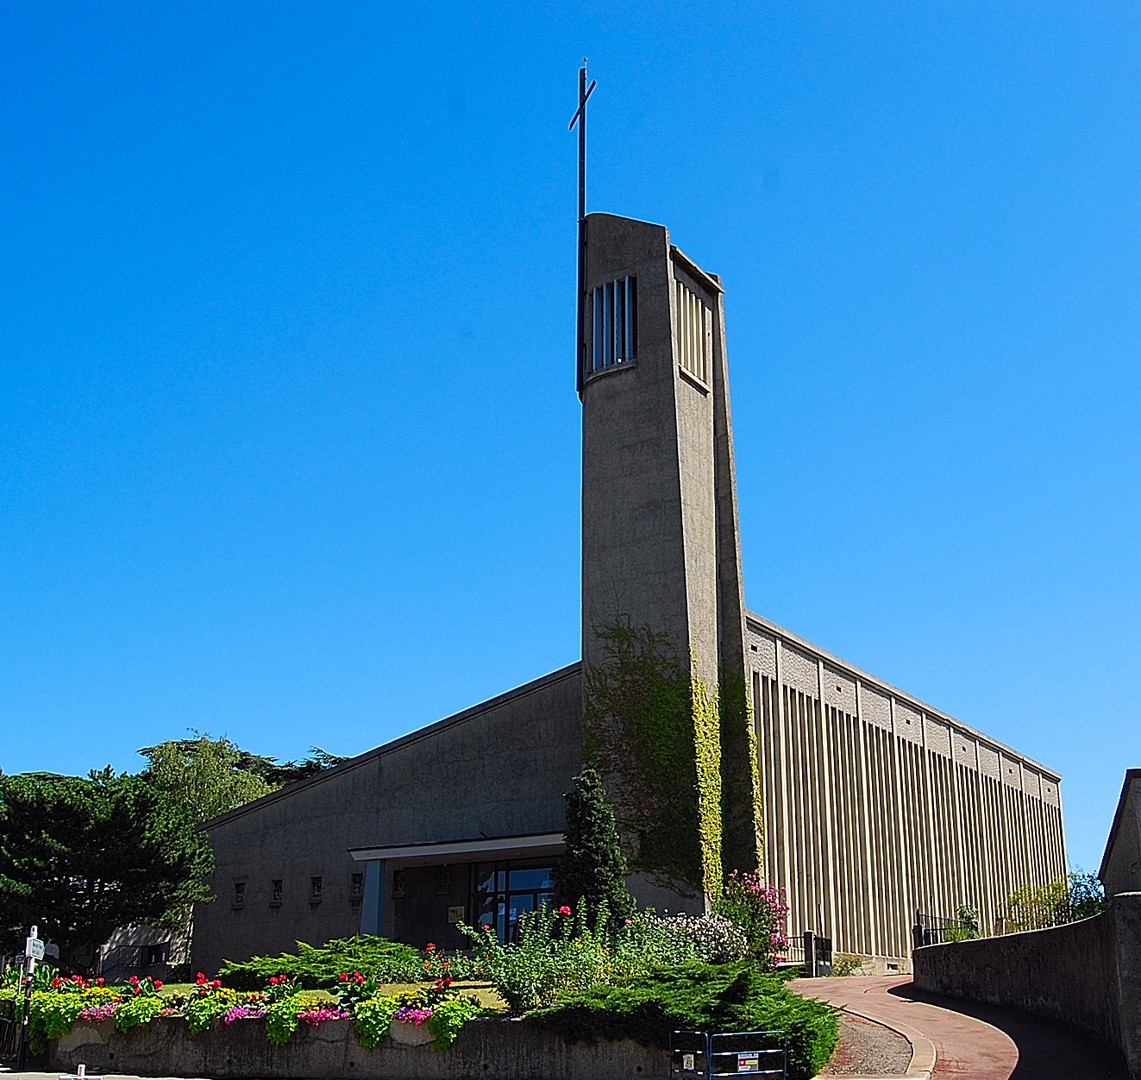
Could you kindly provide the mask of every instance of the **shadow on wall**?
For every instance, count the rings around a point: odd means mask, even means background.
[[[1097,1078],[1101,1080],[1132,1080],[1127,1064],[1117,1048],[1088,1032],[1012,1009],[976,1002],[966,1002],[920,991],[911,983],[888,991],[895,996],[952,1009],[956,1013],[975,1018],[1004,1033],[1017,1048],[1017,1065],[1010,1075],[1010,1080],[1039,1080],[1083,1078]]]
[[[1040,1038],[1052,1025],[996,1011],[997,1020],[987,1015],[985,1005],[1006,1006],[1086,1029],[1120,1051],[1129,1072],[1098,1072],[1093,1068],[1098,1046],[1091,1041],[1091,1059],[1075,1076],[1126,1075],[1141,1080],[1141,893],[1124,893],[1111,897],[1103,914],[1067,925],[1003,936],[927,946],[916,950],[913,956],[914,994],[939,995],[976,1002],[978,1011],[961,1009],[1005,1031],[1020,1048],[1020,1065],[1014,1076],[1060,1075],[1049,1061],[1048,1042]],[[1042,1073],[1036,1075],[1027,1063],[1044,1054]]]

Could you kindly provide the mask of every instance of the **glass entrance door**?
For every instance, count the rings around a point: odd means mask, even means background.
[[[536,910],[543,902],[550,904],[552,885],[550,864],[538,861],[503,861],[501,862],[475,864],[473,872],[472,909],[476,914],[478,926],[493,927],[500,942],[516,940],[520,915]]]

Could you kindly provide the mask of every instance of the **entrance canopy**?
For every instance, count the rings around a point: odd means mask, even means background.
[[[561,855],[565,849],[565,838],[563,833],[543,833],[515,836],[445,841],[413,844],[350,849],[349,853],[356,862],[370,862],[380,860],[395,866],[409,867],[472,862],[489,860],[542,858]]]

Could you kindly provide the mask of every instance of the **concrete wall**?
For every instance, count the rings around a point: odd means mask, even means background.
[[[878,959],[877,969],[908,970],[915,910],[951,918],[962,903],[980,911],[984,932],[991,931],[1006,898],[1017,888],[1059,880],[1067,871],[1058,774],[758,616],[749,615],[748,657],[763,792],[766,880],[787,888],[791,931],[815,930],[832,936],[835,951]]]
[[[1103,915],[1065,926],[984,939],[930,946],[916,950],[913,958],[915,986],[923,991],[1021,1009],[1086,1028],[1122,1049],[1133,1076],[1141,1078],[1141,893],[1125,893],[1111,898]]]
[[[351,1021],[330,1022],[311,1029],[303,1024],[291,1044],[277,1047],[266,1042],[263,1021],[245,1021],[226,1026],[217,1020],[208,1034],[190,1036],[183,1020],[160,1018],[141,1028],[116,1033],[112,1024],[77,1024],[71,1033],[51,1045],[48,1069],[74,1074],[79,1063],[86,1064],[88,1074],[131,1074],[144,1076],[238,1078],[259,1077],[276,1080],[358,1077],[410,1080],[593,1080],[601,1076],[617,1080],[642,1080],[669,1075],[667,1053],[627,1041],[571,1044],[526,1021],[478,1020],[467,1023],[451,1047],[439,1052],[430,1046],[404,1047],[386,1039],[378,1049],[366,1050],[357,1043]]]
[[[1141,890],[1141,769],[1129,769],[1127,773],[1099,874],[1107,894]]]
[[[297,939],[313,944],[359,932],[362,899],[351,894],[352,875],[366,869],[351,858],[348,849],[562,831],[564,827],[564,792],[581,766],[581,669],[574,665],[241,808],[206,825],[217,863],[212,883],[216,902],[196,906],[192,960],[197,969],[213,972],[223,960],[292,950]],[[310,881],[322,877],[322,899],[311,903]],[[244,883],[244,905],[233,906],[234,882]],[[272,881],[283,881],[281,903],[273,904]]]

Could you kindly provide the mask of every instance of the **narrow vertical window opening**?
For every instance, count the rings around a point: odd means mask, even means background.
[[[637,304],[636,277],[626,276],[602,284],[593,290],[591,303],[593,319],[593,346],[591,369],[596,372],[635,360],[637,348]]]

